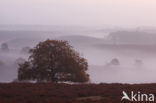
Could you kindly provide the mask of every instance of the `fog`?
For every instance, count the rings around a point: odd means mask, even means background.
[[[32,48],[38,43],[47,39],[67,40],[73,46],[75,50],[79,52],[81,56],[86,58],[88,62],[89,66],[87,73],[90,75],[90,82],[95,83],[151,83],[156,82],[156,74],[155,76],[156,68],[155,70],[156,64],[155,65],[156,57],[156,51],[155,46],[156,42],[156,29],[152,28],[148,28],[132,29],[107,28],[101,29],[85,28],[81,29],[81,27],[75,27],[70,31],[71,27],[58,27],[51,26],[53,27],[38,26],[34,27],[30,26],[1,26],[0,35],[0,42],[1,46],[0,53],[0,82],[11,82],[17,78],[18,64],[23,62],[28,59],[29,55],[27,48]],[[10,50],[5,51],[1,48],[4,43],[8,44],[8,49]],[[99,34],[96,36],[91,34]],[[149,40],[151,42],[145,42]]]
[[[95,83],[102,83],[100,82],[109,83],[147,83],[156,82],[155,78],[156,66],[156,25],[155,0],[76,0],[9,0],[0,0],[0,69],[0,82],[10,82],[17,79],[17,72],[18,64],[27,60],[29,56],[28,49],[33,48],[36,44],[40,42],[48,39],[67,40],[81,55],[87,59],[89,66],[88,73],[90,76],[90,82]],[[8,44],[8,48],[4,47]],[[2,50],[5,48],[6,50]]]
[[[154,0],[77,0],[79,1],[73,0],[0,0],[0,23],[3,24],[30,24],[35,25],[33,24],[48,25],[76,25],[97,26],[110,26],[127,27],[148,26],[156,26],[155,21],[156,15],[155,11],[156,7],[155,5],[156,1]]]

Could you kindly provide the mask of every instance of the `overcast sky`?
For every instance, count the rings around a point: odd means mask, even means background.
[[[132,27],[143,26],[156,26],[156,0],[0,0],[0,24],[34,24],[55,25],[79,25],[100,26],[105,25],[112,26]]]

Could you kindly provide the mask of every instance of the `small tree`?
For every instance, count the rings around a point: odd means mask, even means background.
[[[0,60],[0,67],[3,66],[4,66],[4,62]]]
[[[9,48],[7,43],[3,43],[2,45],[1,43],[1,47],[2,51],[9,51]]]
[[[29,52],[31,48],[27,46],[27,47],[22,48],[21,53],[29,53]]]
[[[18,74],[18,78],[20,81],[23,80],[28,80],[47,81],[53,82],[64,81],[83,82],[85,82],[89,80],[89,75],[85,72],[88,68],[88,64],[86,60],[78,55],[80,54],[76,52],[66,41],[51,40],[47,40],[43,42],[40,42],[37,46],[30,50],[30,54],[31,54],[28,60],[24,63],[19,65]]]
[[[118,59],[117,58],[113,58],[115,59],[111,59],[113,60],[109,63],[112,65],[117,65],[115,66],[120,65],[120,63]]]

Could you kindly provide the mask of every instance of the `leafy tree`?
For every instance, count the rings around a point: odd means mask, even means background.
[[[31,54],[28,60],[24,63],[19,65],[18,74],[18,78],[20,81],[24,80],[28,80],[47,81],[53,82],[64,81],[81,82],[85,82],[89,80],[89,75],[84,72],[88,69],[88,65],[87,60],[79,56],[79,53],[74,50],[66,41],[51,40],[47,40],[43,42],[40,42],[37,46],[30,50],[30,54]]]

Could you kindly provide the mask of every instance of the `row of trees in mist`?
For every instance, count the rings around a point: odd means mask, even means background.
[[[10,50],[9,45],[6,43],[2,43],[0,49],[2,52],[9,52]],[[27,47],[23,47],[21,50],[21,53],[29,53],[29,50],[32,49],[28,46],[25,46]]]
[[[115,66],[120,66],[120,62],[119,59],[115,58],[113,58],[110,62],[105,65],[106,67]],[[139,59],[137,59],[134,61],[134,65],[137,66],[143,66],[143,61]]]

